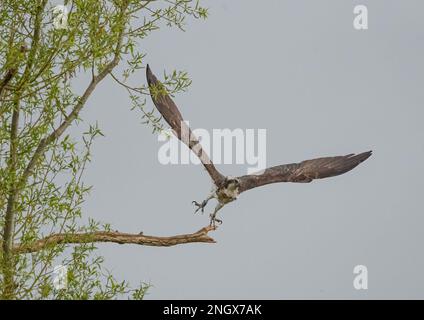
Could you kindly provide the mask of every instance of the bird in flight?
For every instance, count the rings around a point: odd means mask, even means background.
[[[211,225],[215,226],[215,223],[223,223],[217,216],[217,212],[227,204],[237,199],[240,194],[251,189],[272,183],[285,182],[308,183],[314,180],[331,177],[343,174],[351,170],[370,157],[373,151],[369,151],[357,154],[350,154],[342,156],[324,157],[308,160],[297,163],[286,164],[270,167],[258,173],[236,177],[224,176],[218,171],[208,156],[204,151],[199,141],[185,122],[178,108],[167,92],[163,85],[152,72],[148,64],[146,70],[146,75],[151,97],[154,104],[164,119],[170,126],[177,138],[187,145],[199,158],[208,173],[212,179],[214,186],[214,190],[208,198],[200,203],[193,201],[197,208],[195,212],[201,211],[203,212],[209,200],[216,198],[218,203],[211,215]]]

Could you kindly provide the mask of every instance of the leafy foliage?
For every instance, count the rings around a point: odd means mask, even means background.
[[[151,1],[129,0],[68,0],[63,3],[69,11],[66,28],[56,28],[54,22],[57,17],[54,12],[54,5],[46,0],[5,0],[0,3],[0,229],[3,229],[0,287],[3,298],[22,299],[111,299],[126,296],[135,299],[142,299],[150,285],[143,284],[132,290],[127,282],[117,280],[102,267],[103,258],[96,256],[94,244],[67,245],[63,244],[48,247],[31,254],[13,254],[13,246],[29,244],[53,233],[71,233],[107,230],[111,227],[90,220],[85,226],[81,206],[92,188],[83,183],[83,175],[87,164],[91,159],[91,147],[95,139],[103,134],[97,125],[88,125],[87,131],[82,136],[73,136],[67,133],[68,126],[85,123],[78,115],[98,83],[110,74],[117,83],[128,91],[133,109],[140,111],[143,121],[151,126],[154,132],[164,129],[159,116],[145,108],[145,97],[148,93],[146,86],[132,87],[127,84],[131,76],[144,69],[146,53],[139,51],[141,41],[162,26],[176,27],[184,31],[186,17],[206,19],[207,10],[194,0],[165,0]],[[172,95],[191,85],[186,73],[174,71],[165,77],[166,90]],[[59,264],[67,266],[67,289],[55,289],[52,277],[52,269]],[[120,80],[112,71],[122,61],[125,67]],[[87,80],[87,89],[82,93],[77,91],[74,83]]]

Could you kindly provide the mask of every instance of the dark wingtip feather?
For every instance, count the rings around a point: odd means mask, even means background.
[[[369,158],[372,154],[372,150],[365,152],[359,154],[353,157],[357,159],[360,164],[362,162]]]
[[[340,157],[328,158],[333,161],[329,166],[330,171],[320,174],[320,178],[324,178],[343,174],[353,169],[370,157],[372,155],[372,151],[369,151],[358,154],[350,154]]]
[[[149,86],[157,81],[156,77],[155,77],[150,68],[149,64],[147,64],[146,69],[146,75],[147,81],[149,85]]]
[[[347,172],[358,166],[358,165],[366,160],[372,155],[372,151],[368,151],[355,155],[348,155],[342,163],[341,161],[341,167],[342,167],[339,174]]]

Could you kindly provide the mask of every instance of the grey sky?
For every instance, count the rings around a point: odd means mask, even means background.
[[[423,1],[373,1],[303,0],[277,1],[216,0],[205,2],[210,9],[210,19],[190,22],[185,33],[165,27],[142,42],[142,49],[148,53],[146,60],[160,77],[165,70],[187,70],[193,82],[189,91],[174,98],[192,128],[267,128],[267,164],[272,165],[294,162],[321,156],[340,155],[372,149],[375,153],[369,160],[348,174],[307,184],[275,184],[248,192],[220,212],[225,224],[212,234],[218,242],[214,244],[193,244],[167,248],[156,248],[136,246],[100,245],[100,253],[105,256],[108,268],[120,278],[128,280],[134,285],[146,280],[154,285],[147,299],[172,298],[424,298],[423,213],[422,205],[424,149],[423,107],[424,93],[424,38]],[[157,160],[158,143],[150,128],[142,124],[138,114],[131,111],[126,92],[109,80],[100,86],[81,116],[89,122],[97,121],[107,137],[98,140],[94,148],[94,159],[87,172],[86,181],[95,187],[85,206],[85,215],[111,224],[116,230],[157,235],[171,235],[195,231],[208,223],[208,216],[194,215],[191,200],[204,200],[211,188],[210,178],[199,165],[163,166]],[[359,32],[352,27],[353,9],[356,4],[367,4],[369,12],[369,30]],[[369,290],[357,291],[352,287],[354,265],[367,265],[369,273]],[[245,174],[246,165],[220,165],[219,169],[226,175]],[[141,72],[140,83],[146,82]]]

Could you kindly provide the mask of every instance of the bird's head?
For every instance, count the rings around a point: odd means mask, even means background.
[[[216,192],[217,198],[220,203],[227,203],[237,199],[237,198],[239,194],[239,179],[230,177],[226,177]]]
[[[240,182],[238,178],[230,177],[226,177],[223,184],[223,188],[228,190],[231,191],[235,191],[238,189]]]
[[[238,191],[240,184],[240,180],[236,178],[229,176],[230,177],[225,177],[225,180],[224,180],[220,189],[225,190],[225,193],[227,193],[229,197],[230,196],[236,198],[238,195]]]

